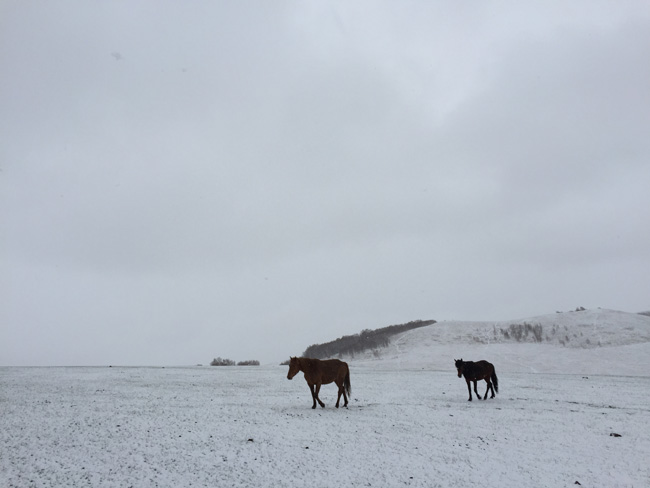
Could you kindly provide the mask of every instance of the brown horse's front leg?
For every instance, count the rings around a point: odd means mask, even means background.
[[[466,381],[468,388],[469,393],[469,397],[468,401],[472,401],[472,397],[471,386],[470,380],[466,378]]]
[[[317,383],[315,389],[315,400],[317,400],[321,407],[324,408],[325,406],[325,405],[320,399],[318,396],[321,387],[321,383]],[[316,408],[314,402],[314,406],[311,408]]]
[[[313,403],[312,409],[315,409],[316,407],[316,398],[315,385],[312,383],[308,383],[311,395],[312,395]]]
[[[477,380],[475,380],[473,381],[474,385],[474,391],[476,395],[479,400],[482,398],[480,394],[478,393],[477,388]]]

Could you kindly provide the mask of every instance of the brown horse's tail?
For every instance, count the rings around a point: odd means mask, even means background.
[[[344,381],[344,387],[348,397],[352,396],[351,395],[351,391],[350,374],[348,369]]]
[[[491,377],[491,381],[493,385],[496,392],[498,393],[498,379],[495,371],[494,368]]]

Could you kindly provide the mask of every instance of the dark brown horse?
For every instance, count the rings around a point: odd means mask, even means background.
[[[496,375],[494,365],[484,360],[476,362],[459,360],[455,360],[455,366],[457,369],[458,377],[464,376],[468,387],[469,395],[469,401],[472,401],[472,394],[470,382],[474,382],[474,392],[480,401],[481,397],[477,390],[477,381],[484,380],[488,383],[485,395],[483,399],[487,399],[488,391],[492,390],[491,398],[495,398],[495,391],[498,392],[498,379]]]
[[[348,406],[348,397],[351,393],[350,377],[348,364],[337,359],[322,360],[300,357],[290,357],[289,371],[287,377],[290,381],[299,371],[302,371],[312,394],[313,404],[312,408],[316,409],[316,402],[320,403],[321,408],[325,406],[318,396],[322,384],[327,384],[335,382],[338,387],[338,395],[336,404],[336,408],[339,408],[339,402],[342,394],[344,398],[344,407]]]

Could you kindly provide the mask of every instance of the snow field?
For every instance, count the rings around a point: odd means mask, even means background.
[[[563,486],[621,487],[650,485],[650,377],[499,373],[500,392],[494,400],[467,402],[467,385],[451,371],[411,370],[380,370],[351,363],[352,398],[348,409],[335,409],[336,386],[324,385],[320,395],[327,408],[312,410],[309,390],[300,372],[291,382],[286,379],[287,367],[103,368],[0,368],[0,486],[11,487],[189,487],[240,486],[244,487],[363,486],[465,487],[475,483],[496,487]],[[484,394],[484,381],[478,391]]]

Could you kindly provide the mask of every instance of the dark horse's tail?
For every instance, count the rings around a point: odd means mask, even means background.
[[[496,392],[498,393],[499,388],[498,387],[498,379],[495,371],[494,368],[491,377],[491,381],[493,385]]]
[[[346,392],[349,398],[351,395],[351,391],[350,374],[348,369],[344,381],[344,387]]]

